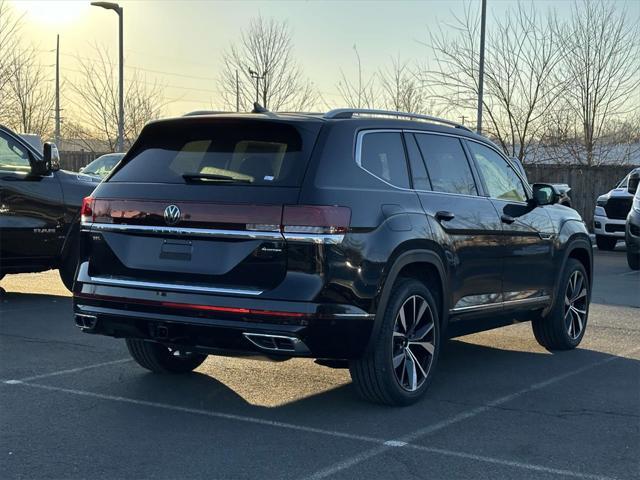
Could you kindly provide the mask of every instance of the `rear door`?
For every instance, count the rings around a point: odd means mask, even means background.
[[[416,132],[405,134],[407,148],[410,155],[414,184],[425,212],[432,222],[436,240],[444,249],[451,273],[449,290],[451,294],[450,305],[453,314],[472,313],[501,308],[502,274],[502,261],[500,253],[500,237],[502,229],[500,221],[490,200],[481,196],[476,176],[467,158],[460,139],[454,136]]]
[[[295,125],[283,122],[261,120],[213,119],[209,117],[160,122],[147,127],[130,152],[94,194],[96,198],[85,216],[86,247],[80,275],[86,275],[85,281],[140,287],[146,286],[182,290],[258,293],[275,287],[284,279],[287,267],[287,249],[281,230],[283,207],[297,204],[301,181],[319,129],[319,123]]]
[[[486,191],[501,220],[503,229],[502,252],[504,260],[503,293],[505,307],[519,308],[527,304],[535,305],[546,302],[551,294],[550,290],[554,283],[553,253],[554,229],[551,218],[544,207],[534,207],[528,200],[529,193],[522,180],[505,158],[491,148],[483,144],[468,140],[467,145],[476,164]]]

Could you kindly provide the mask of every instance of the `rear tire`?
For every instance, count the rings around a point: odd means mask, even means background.
[[[79,255],[76,241],[73,241],[67,252],[66,256],[63,260],[59,268],[59,274],[62,282],[69,291],[73,291],[73,288],[77,266],[79,261]]]
[[[576,348],[580,343],[586,331],[591,291],[586,271],[582,263],[573,258],[569,258],[562,274],[559,290],[553,306],[546,316],[541,316],[531,321],[534,335],[539,344],[549,350],[567,350]]]
[[[632,270],[639,270],[640,268],[640,253],[634,252],[630,252],[627,246],[627,253],[626,253],[628,265]]]
[[[600,235],[596,235],[596,244],[599,250],[606,251],[610,251],[615,249],[617,242],[617,238],[604,236]]]
[[[350,362],[350,373],[358,393],[364,399],[371,402],[397,406],[409,405],[418,400],[425,392],[431,382],[435,369],[440,348],[440,329],[437,303],[428,288],[422,283],[413,279],[401,279],[394,286],[382,320],[382,324],[372,350],[359,359]]]
[[[146,369],[156,373],[170,373],[177,374],[190,372],[202,364],[206,360],[207,355],[170,348],[159,343],[136,339],[128,338],[126,342],[129,353],[138,364]]]

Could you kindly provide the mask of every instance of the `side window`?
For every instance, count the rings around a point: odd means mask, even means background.
[[[10,137],[0,134],[0,170],[22,172],[28,173],[31,169],[29,159],[29,155],[26,149],[14,141]]]
[[[433,191],[471,195],[477,195],[477,190],[471,170],[461,143],[457,138],[439,135],[423,134],[416,134],[416,139],[425,162]]]
[[[502,157],[490,148],[469,140],[468,144],[474,158],[486,185],[489,195],[494,198],[512,201],[517,201],[526,202],[527,198],[526,192],[522,182],[513,169]]]
[[[405,152],[400,132],[373,132],[362,135],[360,156],[359,160],[360,166],[377,177],[393,185],[404,188],[409,188],[409,182]]]

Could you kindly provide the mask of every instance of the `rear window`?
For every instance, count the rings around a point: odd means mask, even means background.
[[[311,125],[294,125],[272,121],[238,120],[224,120],[182,119],[178,121],[153,124],[145,128],[133,151],[128,155],[124,165],[116,171],[109,182],[172,183],[227,184],[262,186],[300,186],[319,126]]]

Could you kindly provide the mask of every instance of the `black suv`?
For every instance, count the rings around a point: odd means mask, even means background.
[[[195,115],[149,123],[123,160],[83,205],[79,264],[74,292],[75,322],[83,331],[125,338],[131,355],[142,366],[154,372],[188,372],[204,362],[207,354],[267,356],[276,359],[307,356],[326,366],[348,367],[358,391],[365,399],[388,404],[408,404],[419,398],[430,384],[443,339],[531,319],[536,340],[548,349],[575,349],[585,333],[591,291],[592,247],[584,224],[576,211],[556,204],[557,194],[550,185],[528,185],[493,143],[458,124],[432,117],[380,111],[340,109],[322,115],[261,113]]]
[[[0,280],[5,274],[44,271],[53,268],[59,269],[61,278],[66,287],[71,291],[77,266],[77,239],[80,208],[84,197],[91,193],[99,181],[92,177],[59,169],[59,159],[57,148],[52,143],[45,143],[43,152],[38,151],[11,130],[0,125]]]

